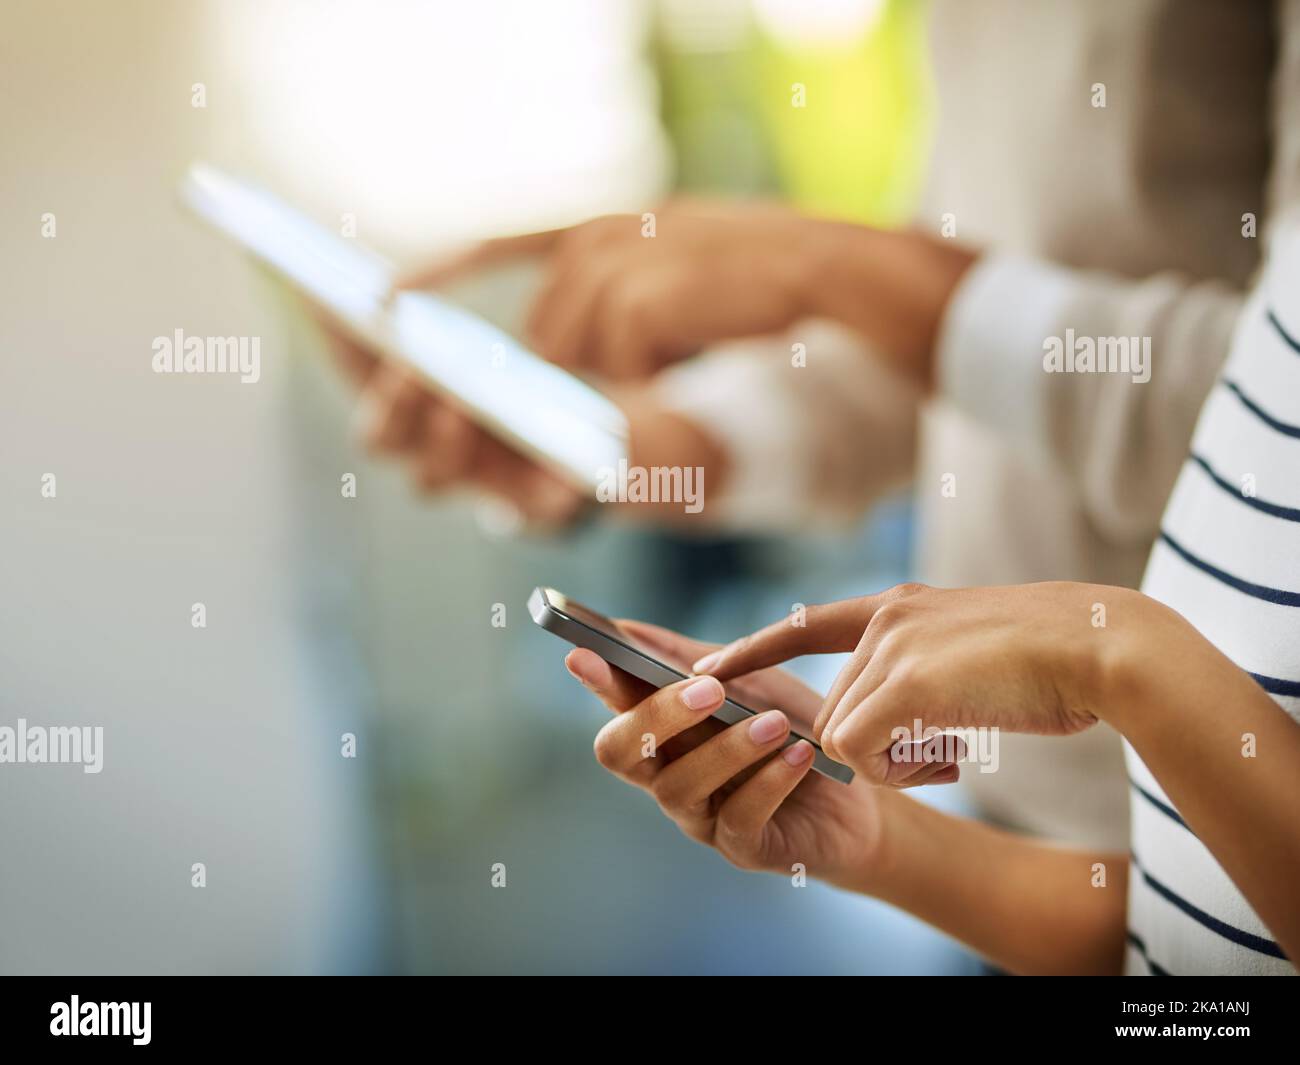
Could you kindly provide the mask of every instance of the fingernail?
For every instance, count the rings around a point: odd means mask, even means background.
[[[702,710],[720,704],[725,696],[721,683],[712,677],[704,677],[697,680],[682,691],[681,696],[682,700],[687,707],[693,710]]]
[[[813,751],[812,745],[807,740],[800,740],[785,750],[782,756],[785,762],[793,767],[801,765],[812,757]]]
[[[722,651],[715,651],[701,658],[693,664],[692,671],[698,674],[707,672],[720,661],[722,655]]]
[[[751,739],[756,743],[762,745],[770,742],[785,734],[787,725],[784,715],[779,711],[770,711],[756,717],[750,725],[749,732]]]

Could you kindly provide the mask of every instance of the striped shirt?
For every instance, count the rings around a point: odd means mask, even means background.
[[[1242,313],[1230,356],[1202,411],[1188,457],[1166,509],[1161,532],[1148,564],[1142,591],[1178,611],[1300,722],[1300,232],[1294,230],[1276,243],[1271,267]],[[1295,967],[1217,861],[1186,824],[1133,748],[1125,748],[1131,788],[1132,865],[1129,879],[1126,972],[1133,974],[1296,974]]]

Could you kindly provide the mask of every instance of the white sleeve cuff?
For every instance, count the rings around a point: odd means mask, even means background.
[[[1075,289],[1075,279],[1069,271],[1038,261],[1011,256],[989,255],[977,262],[961,281],[942,320],[935,356],[938,393],[974,417],[1016,440],[1042,442],[1047,431],[1047,384],[1043,361],[1046,340],[1058,332],[1064,311]]]
[[[716,440],[727,456],[727,482],[722,491],[708,498],[706,512],[722,527],[755,531],[789,528],[792,517],[806,508],[807,486],[802,475],[807,419],[814,414],[801,408],[796,390],[780,386],[780,376],[788,367],[789,347],[780,341],[750,340],[722,346],[694,359],[671,367],[657,378],[656,395],[665,408],[689,417]]]
[[[671,368],[660,376],[657,397],[665,408],[679,412],[713,435],[728,454],[728,476],[721,492],[709,496],[706,511],[717,526],[758,531],[788,531],[810,527],[844,527],[858,520],[873,501],[910,477],[915,457],[918,392],[914,386],[890,371],[856,334],[832,322],[810,319],[798,323],[784,336],[736,342]]]

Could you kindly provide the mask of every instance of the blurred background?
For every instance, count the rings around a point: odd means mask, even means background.
[[[976,964],[941,935],[870,901],[738,872],[685,838],[645,799],[598,768],[589,744],[605,713],[563,671],[561,644],[534,629],[522,604],[535,583],[553,584],[596,607],[720,641],[787,613],[794,602],[856,594],[908,576],[909,500],[887,500],[850,535],[704,541],[598,525],[550,541],[492,534],[468,500],[417,500],[399,471],[368,460],[353,441],[348,390],[332,373],[316,330],[241,255],[178,209],[174,190],[188,163],[201,157],[264,183],[336,230],[350,217],[358,240],[406,263],[480,236],[558,224],[616,210],[642,212],[671,191],[784,197],[818,212],[885,224],[907,219],[925,158],[928,118],[923,5],[912,0],[427,0],[6,0],[0,37],[0,487],[5,501],[0,569],[0,724],[103,725],[105,770],[94,776],[68,766],[0,766],[0,968],[7,972],[963,972]],[[262,381],[151,373],[152,338],[175,332],[262,337]],[[505,322],[518,317],[528,292],[503,284],[474,294]],[[814,110],[789,106],[795,82],[824,102]],[[838,663],[824,660],[804,675],[824,688]],[[489,886],[495,862],[506,864],[508,888]],[[357,758],[340,756],[342,734],[357,735]],[[355,500],[338,491],[346,472],[358,477]],[[195,862],[206,865],[207,887],[190,886]],[[191,626],[193,604],[204,603],[207,627]],[[42,477],[53,473],[58,495],[42,498]]]

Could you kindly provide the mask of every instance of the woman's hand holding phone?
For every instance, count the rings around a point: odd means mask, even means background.
[[[648,792],[688,837],[713,847],[738,868],[789,874],[800,864],[810,876],[860,891],[868,890],[884,852],[884,809],[903,796],[856,780],[846,786],[810,772],[813,750],[806,740],[780,750],[793,724],[806,731],[822,702],[819,696],[788,672],[768,668],[749,677],[750,688],[770,704],[783,706],[729,727],[709,718],[723,701],[723,686],[711,677],[696,677],[659,689],[610,666],[591,650],[571,650],[564,661],[570,672],[616,715],[595,737],[596,758],[614,775]],[[619,626],[666,661],[688,662],[718,649],[661,628],[634,621],[620,621]],[[928,764],[907,785],[956,780],[955,766]]]

